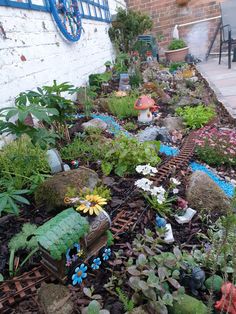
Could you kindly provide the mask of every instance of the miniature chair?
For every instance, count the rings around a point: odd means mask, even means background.
[[[236,11],[236,1],[234,0],[229,0],[221,4],[221,17],[220,38],[220,47],[219,60],[219,64],[221,63],[222,49],[223,44],[227,44],[228,46],[228,67],[230,70],[231,66],[231,55],[232,45],[236,43],[236,21],[235,17]]]

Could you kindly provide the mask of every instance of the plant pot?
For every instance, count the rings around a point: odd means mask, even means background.
[[[186,5],[189,1],[190,0],[176,0],[176,3],[181,6],[182,6]]]
[[[185,60],[185,56],[188,54],[189,48],[190,47],[186,47],[179,49],[175,50],[171,50],[165,51],[165,56],[167,60],[167,61],[174,62],[178,62],[183,61]]]

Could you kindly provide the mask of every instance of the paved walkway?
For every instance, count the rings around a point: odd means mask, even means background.
[[[221,65],[218,64],[218,59],[210,59],[206,62],[202,62],[196,66],[202,75],[208,82],[210,86],[215,92],[218,99],[225,107],[232,117],[236,120],[236,62],[232,62],[232,68],[228,70],[227,59],[225,56],[222,61]]]

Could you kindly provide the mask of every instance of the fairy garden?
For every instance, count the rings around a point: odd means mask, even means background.
[[[141,35],[152,28],[152,21],[145,15],[119,10],[109,34],[117,50],[116,59],[104,63],[104,72],[91,74],[87,86],[74,86],[62,78],[63,83],[55,81],[49,86],[39,86],[36,90],[22,91],[15,100],[15,106],[1,109],[0,132],[5,135],[5,143],[0,152],[0,282],[0,310],[4,313],[153,313],[196,314],[211,313],[236,313],[236,248],[235,241],[236,219],[235,215],[236,159],[236,126],[199,73],[191,56],[181,61],[159,60],[152,42],[144,41]],[[34,268],[45,271],[45,277],[31,278],[31,285],[36,280],[36,289],[25,288],[21,280]],[[22,288],[19,299],[7,287],[16,281]]]

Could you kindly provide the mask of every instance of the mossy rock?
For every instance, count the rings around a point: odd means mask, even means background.
[[[169,307],[169,313],[172,314],[207,314],[207,306],[202,302],[188,295],[184,294],[179,301],[180,302],[175,301],[173,304],[173,307]]]
[[[44,207],[45,211],[50,211],[55,210],[59,211],[67,207],[64,202],[64,198],[68,195],[68,192],[72,191],[78,196],[83,188],[87,188],[93,190],[99,181],[98,176],[96,172],[90,169],[84,167],[80,167],[80,168],[64,172],[59,173],[45,180],[37,189],[35,193],[35,197],[36,205]]]
[[[211,289],[215,292],[219,292],[221,289],[221,287],[224,281],[221,276],[217,275],[212,275],[214,276],[210,276],[205,282],[205,285],[208,290],[212,290]]]

